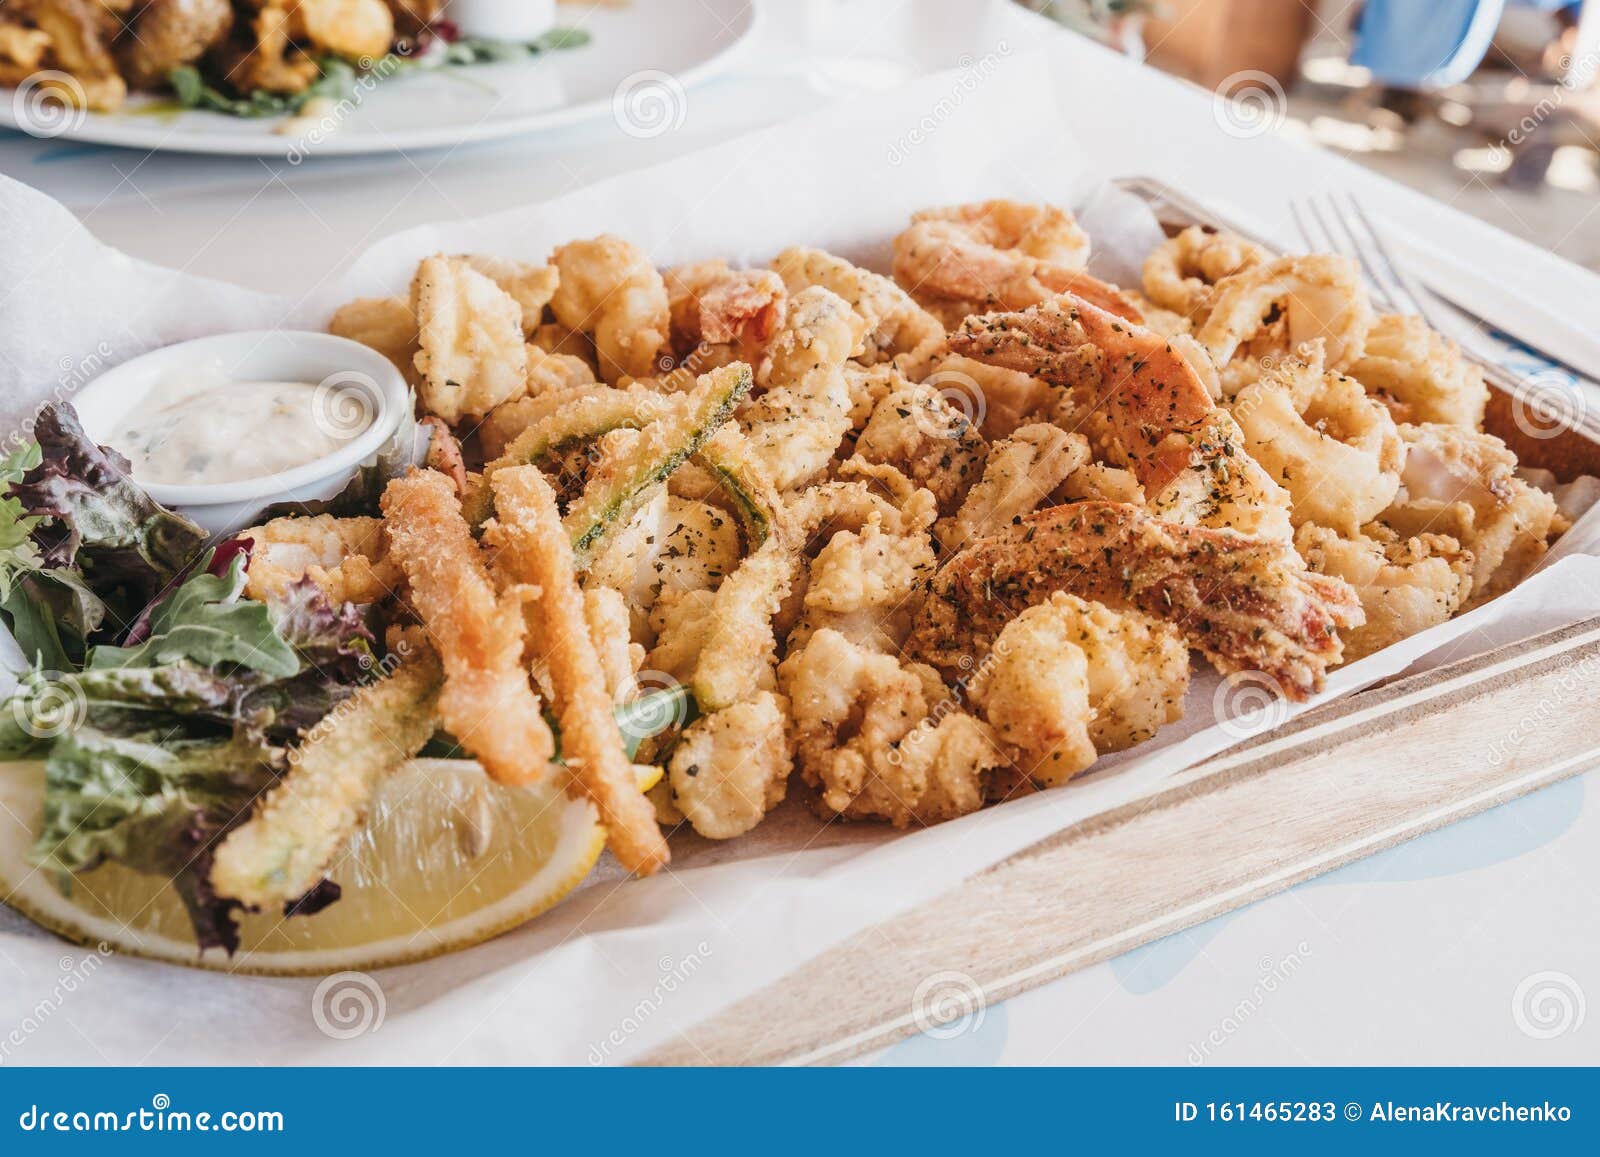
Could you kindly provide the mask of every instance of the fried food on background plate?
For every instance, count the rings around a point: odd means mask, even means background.
[[[129,86],[136,89],[160,85],[174,68],[194,64],[232,32],[235,16],[231,0],[152,0],[140,8],[127,36],[117,44],[117,56]]]
[[[103,14],[95,0],[14,0],[15,12],[48,37],[48,54],[45,60],[52,68],[68,74],[70,82],[50,78],[44,85],[64,101],[98,111],[116,109],[126,96],[127,87],[108,45],[100,19]]]

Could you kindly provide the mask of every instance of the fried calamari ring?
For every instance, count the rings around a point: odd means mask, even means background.
[[[1228,277],[1259,265],[1268,259],[1267,251],[1235,234],[1196,225],[1185,229],[1153,250],[1145,260],[1142,270],[1142,282],[1146,296],[1158,307],[1198,322],[1209,313],[1216,294],[1217,283]]]
[[[1069,291],[1128,321],[1141,322],[1139,311],[1127,296],[1083,271],[1089,252],[1089,240],[1069,211],[1052,206],[994,200],[916,212],[909,228],[894,239],[894,278],[920,303],[941,319],[946,328],[954,328],[967,316],[999,310],[1021,310]]]
[[[1482,428],[1489,392],[1480,366],[1464,357],[1459,347],[1414,315],[1381,315],[1368,332],[1364,356],[1349,367],[1349,373],[1392,407],[1397,421],[1450,424],[1474,432]]]
[[[1394,421],[1382,403],[1368,397],[1355,379],[1336,374],[1327,375],[1319,392],[1297,413],[1291,385],[1273,372],[1239,391],[1229,408],[1243,433],[1249,454],[1291,494],[1291,520],[1296,526],[1312,521],[1349,535],[1382,512],[1397,494],[1405,450]]]
[[[1357,266],[1347,258],[1330,255],[1284,257],[1255,266],[1223,279],[1216,285],[1211,310],[1195,336],[1219,369],[1229,364],[1244,345],[1271,333],[1273,347],[1286,352],[1320,338],[1324,344],[1326,363],[1329,369],[1344,369],[1360,358],[1374,315]]]

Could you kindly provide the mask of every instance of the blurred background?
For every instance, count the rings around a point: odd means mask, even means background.
[[[1600,268],[1600,0],[1022,0],[1029,7],[1120,50],[1217,92],[1282,100],[1286,131],[1293,132],[1599,272]]]

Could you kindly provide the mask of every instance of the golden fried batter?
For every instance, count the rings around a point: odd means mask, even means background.
[[[438,705],[443,726],[501,783],[532,783],[543,776],[555,752],[554,738],[544,718],[522,661],[524,626],[521,604],[529,592],[516,588],[498,595],[487,573],[484,559],[467,526],[450,480],[435,471],[416,471],[389,484],[381,500],[392,557],[408,579],[411,600],[443,665],[446,679]]]

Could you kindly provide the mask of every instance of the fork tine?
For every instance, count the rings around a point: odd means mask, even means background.
[[[1362,265],[1388,302],[1396,311],[1405,313],[1418,312],[1404,285],[1396,277],[1394,264],[1379,243],[1375,233],[1364,219],[1360,223],[1364,228],[1358,229],[1355,219],[1350,211],[1341,207],[1336,199],[1330,198],[1332,209],[1360,254]]]
[[[1399,308],[1409,305],[1409,312],[1414,312],[1422,316],[1435,328],[1440,328],[1426,307],[1427,293],[1423,286],[1405,270],[1401,262],[1396,260],[1392,251],[1354,194],[1349,194],[1349,201],[1354,213],[1372,239],[1374,249],[1378,253],[1401,292],[1390,297]]]
[[[1338,203],[1330,196],[1328,200],[1328,216],[1337,224],[1337,229],[1324,218],[1320,204],[1314,204],[1314,208],[1325,229],[1335,238],[1334,251],[1359,263],[1367,280],[1378,296],[1392,302],[1393,296],[1391,287],[1340,209]]]
[[[1302,211],[1302,202],[1291,199],[1290,208],[1295,224],[1308,251],[1316,251],[1322,247],[1312,230],[1305,215]]]

